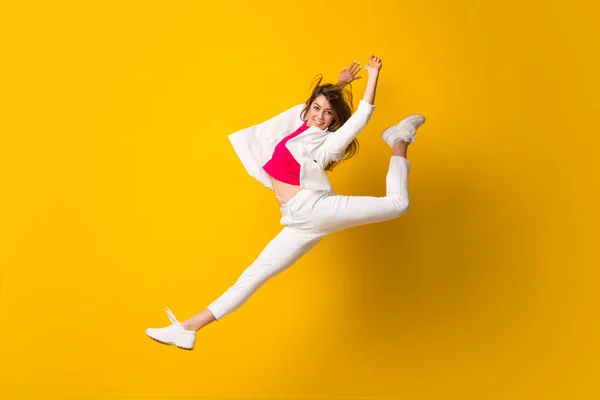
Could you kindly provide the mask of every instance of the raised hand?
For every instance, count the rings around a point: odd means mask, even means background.
[[[353,81],[362,78],[362,76],[356,76],[362,68],[360,62],[354,61],[350,66],[344,67],[339,76],[337,84],[343,86],[347,85]]]
[[[378,58],[373,55],[371,55],[368,63],[365,67],[365,69],[370,73],[368,74],[377,73],[381,70],[382,66],[382,60]]]
[[[365,67],[369,74],[367,84],[363,98],[363,100],[370,104],[374,104],[375,94],[379,76],[379,72],[382,67],[382,61],[378,58],[373,55],[371,55],[368,63]]]

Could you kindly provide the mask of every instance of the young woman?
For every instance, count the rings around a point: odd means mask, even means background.
[[[282,215],[280,222],[284,227],[229,289],[197,315],[180,323],[168,308],[165,309],[172,324],[162,328],[149,328],[146,332],[149,337],[162,343],[175,345],[180,348],[190,350],[194,348],[197,330],[236,310],[256,292],[265,282],[290,266],[328,234],[344,229],[399,218],[409,207],[408,178],[410,164],[406,158],[408,145],[414,141],[417,128],[425,122],[424,117],[418,114],[409,116],[382,133],[383,140],[393,149],[386,181],[386,197],[342,196],[333,192],[325,171],[330,170],[340,162],[353,156],[357,150],[356,137],[368,122],[375,107],[374,103],[376,88],[382,63],[378,57],[371,56],[365,68],[368,72],[368,81],[364,95],[355,113],[351,116],[351,94],[344,89],[345,85],[359,78],[360,64],[355,62],[343,70],[336,85],[318,83],[306,103],[294,107],[267,121],[237,132],[229,136],[234,149],[249,174],[275,193]]]

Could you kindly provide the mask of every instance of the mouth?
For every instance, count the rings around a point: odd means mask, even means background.
[[[324,123],[324,121],[314,120],[315,124],[318,125],[323,125]]]

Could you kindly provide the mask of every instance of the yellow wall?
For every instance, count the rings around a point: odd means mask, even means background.
[[[0,305],[0,399],[71,399],[180,398],[171,395],[287,397],[351,397],[491,399],[590,399],[599,397],[598,333],[597,208],[599,77],[597,10],[583,2],[511,1],[489,3],[462,0],[398,2],[331,1],[325,2],[187,2],[169,6],[142,2],[71,2],[3,5],[1,11],[2,61]],[[303,100],[316,73],[334,81],[341,67],[356,59],[364,62],[372,52],[384,60],[375,115],[360,137],[361,153],[329,176],[338,194],[382,195],[389,153],[379,133],[409,113],[424,113],[428,120],[410,151],[412,208],[402,219],[333,234],[289,270],[268,283],[243,308],[201,331],[193,353],[159,345],[143,335],[146,327],[168,324],[162,308],[168,305],[181,320],[204,308],[225,290],[279,230],[279,210],[271,193],[247,175],[226,139],[229,133],[266,119]],[[354,84],[355,106],[367,81]]]

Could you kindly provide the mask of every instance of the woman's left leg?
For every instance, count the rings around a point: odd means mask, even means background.
[[[310,215],[311,223],[321,232],[327,234],[341,230],[367,224],[385,221],[397,218],[404,214],[408,209],[410,201],[409,196],[408,179],[410,168],[410,162],[405,158],[407,143],[400,142],[393,146],[393,154],[391,158],[386,178],[386,197],[332,195],[321,198],[312,208]]]

